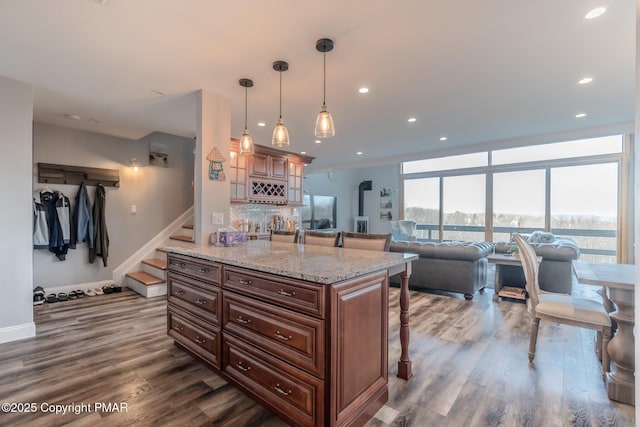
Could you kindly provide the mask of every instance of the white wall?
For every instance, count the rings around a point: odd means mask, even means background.
[[[0,144],[3,154],[0,158],[0,192],[2,199],[0,206],[0,234],[2,241],[0,248],[0,269],[2,276],[0,283],[0,291],[3,296],[0,300],[0,343],[28,337],[36,335],[33,321],[32,294],[32,211],[31,207],[32,177],[32,118],[33,104],[32,85],[0,77]]]
[[[228,227],[230,218],[230,188],[229,179],[216,181],[209,179],[209,161],[207,157],[213,148],[217,148],[226,159],[223,163],[223,168],[228,168],[229,162],[231,134],[230,129],[230,104],[227,99],[201,90],[196,98],[196,112],[195,125],[196,129],[195,182],[195,198],[194,207],[196,243],[207,243],[210,233],[215,232],[219,227]],[[222,223],[214,224],[212,218],[214,213],[223,215]]]
[[[304,194],[315,195],[336,196],[336,229],[341,230],[348,231],[353,229],[353,219],[357,212],[357,179],[355,170],[342,170],[335,173],[335,181],[331,181],[326,172],[310,174],[305,174],[304,183]],[[354,206],[354,191],[356,196]]]
[[[389,220],[380,220],[380,212],[388,209],[380,209],[380,202],[391,200],[392,206],[391,212],[394,219],[398,219],[399,208],[398,203],[398,195],[399,185],[398,168],[396,164],[349,170],[337,171],[335,181],[329,180],[327,173],[308,174],[305,179],[305,193],[312,194],[337,196],[337,229],[345,231],[354,231],[354,219],[358,214],[358,202],[359,184],[364,181],[372,180],[372,191],[364,191],[364,215],[369,217],[369,233],[385,233],[390,232]],[[380,198],[380,193],[383,188],[391,189],[391,197]]]
[[[37,183],[37,163],[48,163],[114,169],[119,169],[120,187],[106,187],[106,217],[110,243],[107,267],[103,265],[102,258],[97,257],[93,265],[89,263],[86,243],[78,244],[77,249],[70,249],[65,261],[61,261],[46,249],[33,249],[33,282],[45,288],[78,284],[80,290],[84,284],[113,279],[113,270],[193,204],[193,140],[160,133],[153,133],[137,141],[36,122],[34,129],[34,170],[33,187],[40,190],[45,184]],[[169,168],[148,165],[148,148],[151,141],[166,144],[169,150]],[[48,184],[52,189],[61,191],[74,203],[79,185]],[[136,157],[142,166],[135,172],[129,163],[130,157]],[[95,186],[88,186],[88,193],[92,203],[95,195]],[[135,205],[137,214],[130,213],[131,205]]]

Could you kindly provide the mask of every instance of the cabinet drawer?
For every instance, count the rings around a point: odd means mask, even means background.
[[[215,367],[220,368],[220,355],[221,337],[220,328],[202,323],[199,323],[197,319],[169,304],[168,309],[168,335],[192,352],[196,354]]]
[[[283,307],[324,318],[325,298],[325,288],[321,285],[317,285],[267,274],[256,275],[239,268],[225,266],[223,276],[224,276],[223,287],[230,289],[242,294],[257,297],[262,300],[268,301]]]
[[[250,393],[265,402],[277,412],[292,425],[310,426],[322,425],[324,389],[324,383],[316,378],[302,372],[236,339],[225,334],[223,338],[224,372]]]
[[[224,292],[223,301],[223,327],[225,331],[254,344],[265,351],[277,356],[323,379],[325,366],[324,353],[324,338],[325,330],[323,321],[312,317],[299,314],[292,311],[283,309],[228,292]]]
[[[208,284],[206,291],[201,284],[188,277],[183,275],[170,272],[167,278],[168,290],[167,288],[168,302],[215,324],[220,325],[221,302],[220,293],[220,288]]]
[[[168,257],[168,267],[169,271],[174,271],[189,275],[199,279],[218,284],[220,283],[221,269],[219,264],[205,260],[197,260],[193,258],[176,254],[170,254]]]

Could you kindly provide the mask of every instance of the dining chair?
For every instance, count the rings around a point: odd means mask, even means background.
[[[361,249],[383,251],[388,251],[389,249],[392,233],[377,234],[373,233],[342,232],[342,245],[344,248]]]
[[[273,241],[288,243],[297,243],[298,239],[298,230],[294,231],[272,230],[270,240]]]
[[[522,236],[515,234],[514,238],[519,248],[520,259],[524,270],[526,281],[526,289],[529,294],[527,305],[528,310],[532,317],[531,322],[530,340],[528,357],[530,362],[534,360],[540,320],[546,320],[558,323],[596,330],[602,334],[602,372],[603,378],[609,370],[609,357],[607,346],[612,334],[611,320],[602,303],[590,299],[575,297],[570,295],[544,291],[539,288],[538,277],[539,267],[534,249]]]
[[[304,230],[303,240],[304,244],[327,246],[336,247],[338,245],[340,237],[340,232],[324,232],[309,230]]]

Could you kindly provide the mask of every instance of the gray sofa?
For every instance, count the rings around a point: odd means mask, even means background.
[[[436,243],[412,241],[410,242],[391,242],[390,252],[407,252],[419,254],[419,259],[412,263],[412,273],[409,280],[409,286],[416,289],[428,289],[439,290],[464,294],[465,299],[471,300],[474,294],[485,287],[487,272],[487,255],[493,252],[493,244],[486,242],[454,242]],[[397,275],[391,278],[392,284],[399,284],[400,280]]]
[[[553,237],[552,242],[540,243],[530,242],[537,255],[543,257],[539,269],[539,284],[541,289],[552,292],[571,294],[574,277],[572,263],[572,261],[579,258],[580,252],[578,247],[575,241],[569,238]],[[521,267],[511,266],[502,266],[501,273],[501,284],[508,286],[525,286],[525,279],[523,271]],[[495,245],[495,253],[504,253],[508,251],[510,246],[508,242],[500,242]]]

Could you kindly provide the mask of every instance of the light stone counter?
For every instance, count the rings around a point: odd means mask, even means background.
[[[349,249],[277,242],[253,240],[241,245],[229,247],[207,245],[193,246],[174,245],[163,247],[166,251],[249,269],[322,284],[330,284],[360,276],[372,272],[401,266],[418,258],[416,254],[395,253],[353,249]]]

